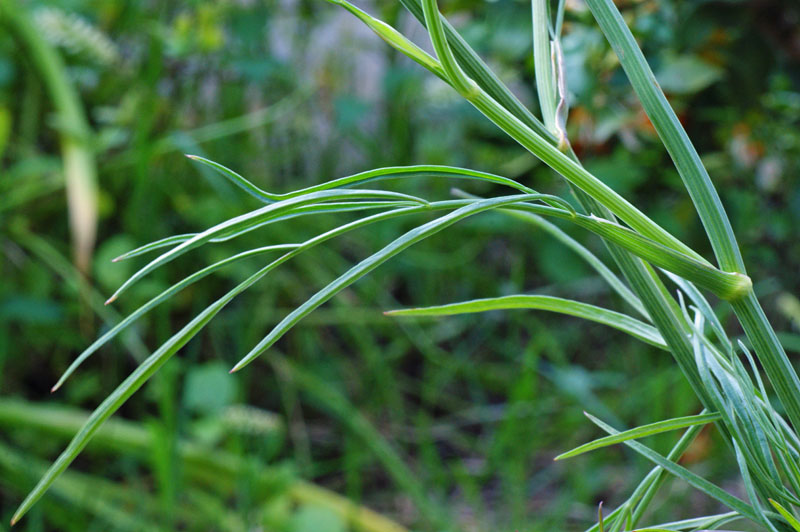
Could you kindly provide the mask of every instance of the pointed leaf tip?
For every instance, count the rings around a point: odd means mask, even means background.
[[[106,306],[114,302],[115,301],[117,296],[115,295],[113,295],[105,301],[104,305],[106,305]]]

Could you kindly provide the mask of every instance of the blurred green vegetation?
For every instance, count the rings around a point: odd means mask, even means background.
[[[699,406],[672,360],[621,335],[578,320],[521,311],[431,320],[393,320],[383,310],[526,292],[566,295],[612,308],[622,305],[581,262],[548,236],[499,215],[484,215],[410,249],[306,319],[264,359],[232,377],[226,371],[287,312],[355,261],[388,241],[411,222],[393,221],[340,239],[292,262],[234,302],[123,408],[119,419],[19,526],[20,530],[222,530],[337,531],[382,525],[377,517],[352,510],[361,504],[415,530],[576,530],[594,520],[600,500],[612,507],[649,465],[624,449],[610,448],[555,465],[552,457],[596,435],[581,410],[598,414],[621,428],[696,412]],[[35,55],[0,10],[0,329],[0,514],[4,522],[77,426],[70,421],[91,409],[153,349],[253,267],[239,263],[193,286],[142,319],[123,340],[103,350],[53,396],[48,390],[74,357],[112,323],[175,281],[239,248],[306,239],[334,218],[300,219],[198,251],[135,286],[111,307],[101,304],[142,261],[110,262],[112,258],[141,244],[175,233],[193,232],[256,206],[254,201],[181,153],[203,155],[235,169],[265,189],[282,192],[373,167],[424,163],[466,166],[515,178],[544,192],[563,192],[548,169],[504,137],[437,80],[394,52],[342,11],[321,1],[104,2],[93,0],[9,3],[65,65],[63,81],[77,94],[89,128],[80,138],[97,167],[97,242],[86,277],[75,269],[62,151],[64,136],[76,136],[74,123],[65,123]],[[721,192],[760,296],[789,350],[800,350],[800,239],[800,6],[775,0],[661,1],[621,2],[626,17]],[[695,249],[711,252],[680,181],[602,35],[579,0],[568,1],[563,47],[571,97],[570,139],[587,166]],[[441,8],[526,104],[534,105],[529,9],[526,1],[444,2]],[[701,437],[689,453],[688,465],[720,481],[736,479],[729,450],[710,437]],[[693,515],[714,505],[677,483],[664,492],[655,522]],[[425,35],[398,2],[362,5],[418,38]],[[396,189],[448,198],[449,182],[400,183]],[[602,244],[576,232],[575,237],[600,255]],[[655,448],[667,449],[675,435],[656,436]]]

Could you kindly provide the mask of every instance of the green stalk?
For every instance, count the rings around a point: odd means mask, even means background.
[[[0,4],[0,20],[5,19],[6,24],[17,39],[27,50],[48,91],[57,115],[69,211],[69,220],[73,241],[74,260],[79,270],[85,274],[89,272],[91,258],[96,236],[97,216],[97,197],[96,166],[90,143],[92,135],[78,96],[67,75],[63,62],[55,49],[44,40],[39,30],[33,25],[25,11],[15,0],[3,0]]]
[[[536,84],[541,111],[545,125],[551,133],[556,134],[556,86],[553,69],[548,24],[548,0],[531,0],[532,16],[534,60]]]
[[[691,257],[701,262],[707,262],[704,258],[658,225],[609,187],[528,127],[493,99],[468,78],[456,63],[445,37],[443,28],[435,0],[424,0],[423,4],[432,43],[441,62],[448,79],[460,94],[488,118],[525,148],[563,176],[573,184],[584,191],[641,234]]]
[[[618,10],[611,0],[587,0],[587,3],[615,51],[645,110],[673,160],[695,205],[720,265],[723,270],[742,273],[746,271],[735,236],[718,194],[692,143],[668,102],[642,52]],[[794,427],[800,430],[800,380],[756,298],[750,289],[745,297],[732,302],[735,313],[752,344]]]
[[[499,79],[491,70],[481,58],[457,32],[444,17],[440,17],[443,25],[446,39],[451,48],[454,55],[465,72],[472,79],[495,100],[535,132],[555,145],[557,140],[539,119],[533,115]],[[403,5],[423,26],[427,27],[422,7],[421,0],[399,0]]]
[[[611,0],[587,0],[587,3],[618,57],[642,105],[674,162],[701,219],[722,270],[747,273],[730,223],[717,192],[698,154],[672,108],[668,102],[634,37]]]
[[[561,174],[577,188],[576,195],[584,208],[589,212],[610,220],[616,215],[645,236],[703,262],[707,261],[663,229],[570,158],[529,128],[484,92],[480,91],[470,101],[475,107],[524,147]],[[712,404],[700,378],[695,362],[692,346],[687,337],[690,330],[682,316],[677,304],[650,266],[616,246],[610,244],[609,250],[636,292],[662,335],[691,386],[706,407]],[[432,35],[441,31],[441,26],[428,20],[428,26],[437,55],[447,55],[447,41],[441,35]],[[427,13],[432,13],[435,7],[435,0],[422,0],[430,4]],[[454,74],[444,69],[448,75]]]
[[[677,304],[652,268],[641,260],[613,243],[606,241],[606,246],[644,305],[653,322],[662,334],[676,361],[695,392],[705,406],[713,404],[701,381],[688,335],[691,331]],[[584,210],[611,221],[615,220],[608,197],[604,197],[605,190],[585,186],[587,181],[594,186],[590,173],[587,179],[582,179],[581,172],[585,173],[574,154],[569,152],[569,160],[553,146],[557,141],[551,136],[538,136],[515,116],[483,93],[479,93],[471,103],[522,145],[567,178],[575,186],[573,190]],[[434,45],[449,42],[439,38],[432,38]],[[644,501],[636,510],[642,511],[648,502]],[[718,424],[721,431],[727,435],[727,428]],[[437,31],[437,25],[429,24],[433,31]],[[630,220],[620,216],[633,226]],[[437,50],[437,55],[446,51]],[[697,256],[693,251],[688,255]],[[615,205],[617,213],[621,210]],[[633,227],[640,231],[642,227]]]
[[[566,156],[554,146],[556,141],[538,135],[482,91],[470,102],[520,144],[564,176],[574,186],[573,190],[585,211],[613,222],[615,213],[635,229],[643,233],[655,233],[683,251],[688,250],[686,254],[701,261],[705,260],[673,237],[660,228],[643,227],[654,223],[604,184],[583,169],[573,154]],[[643,261],[613,243],[606,241],[606,246],[644,305],[653,322],[660,331],[672,354],[694,391],[705,407],[713,404],[704,387],[695,363],[693,350],[687,336],[691,332],[677,304],[652,268]],[[448,42],[440,37],[432,38],[433,46],[445,47]],[[437,25],[428,23],[429,30],[434,32],[440,29]],[[436,0],[422,0],[434,6]],[[440,50],[445,55],[447,50]]]
[[[745,297],[731,302],[733,309],[767,374],[795,430],[800,430],[800,380],[775,333],[754,293],[750,291]]]

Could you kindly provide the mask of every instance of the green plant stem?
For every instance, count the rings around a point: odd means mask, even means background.
[[[676,165],[704,226],[721,268],[727,271],[747,273],[730,223],[717,192],[694,147],[659,85],[642,52],[617,8],[611,0],[587,0],[587,4],[618,57],[644,109]]]
[[[546,127],[551,133],[556,134],[556,86],[552,64],[550,44],[550,36],[548,26],[548,0],[531,0],[535,74],[537,90],[542,116]]]
[[[745,297],[732,302],[733,309],[767,374],[795,430],[800,430],[800,380],[775,333],[754,293],[750,291]]]
[[[496,101],[530,128],[553,145],[557,144],[557,139],[538,118],[533,115],[514,95],[491,70],[481,58],[458,33],[442,15],[441,19],[446,39],[451,48],[452,52],[467,75],[471,78]],[[399,0],[403,5],[423,26],[427,27],[422,7],[421,0]]]
[[[584,209],[588,212],[613,221],[615,214],[640,233],[701,261],[706,261],[687,246],[665,231],[599,180],[586,171],[580,164],[534,132],[484,92],[480,91],[469,102],[524,147],[566,178],[575,188],[576,195]],[[676,303],[651,267],[642,261],[614,245],[608,245],[608,249],[626,276],[670,348],[677,362],[704,406],[708,407],[712,404],[700,378],[695,362],[693,349],[686,335],[691,332]],[[432,37],[433,45],[442,47],[442,39]],[[439,28],[434,24],[427,24],[432,34]],[[429,3],[436,0],[422,0]]]

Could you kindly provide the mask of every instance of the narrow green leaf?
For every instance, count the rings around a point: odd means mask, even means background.
[[[259,229],[269,225],[308,215],[355,212],[367,210],[397,208],[409,206],[416,203],[404,201],[358,201],[354,202],[332,202],[323,204],[304,206],[292,210],[290,214],[279,216],[271,217],[259,223],[237,230],[228,231],[215,238],[208,240],[209,243],[217,243],[226,242],[242,235]],[[161,248],[182,243],[198,235],[200,233],[187,233],[163,238],[138,247],[115,258],[112,262],[117,262],[143,255]]]
[[[636,507],[630,519],[634,527],[642,516],[647,509],[650,503],[660,487],[664,483],[666,476],[666,471],[659,466],[655,466],[640,482],[626,501],[607,516],[608,520],[620,517],[631,507]],[[687,429],[668,453],[667,460],[677,462],[699,434],[703,426],[695,425]],[[598,532],[598,524],[592,526],[585,532]],[[704,409],[701,414],[707,413]]]
[[[158,257],[132,275],[109,299],[107,304],[114,301],[119,295],[137,281],[155,269],[185,253],[204,244],[214,238],[252,227],[272,218],[279,216],[305,205],[341,199],[390,199],[415,201],[424,204],[428,204],[424,200],[403,194],[391,192],[353,189],[340,189],[314,192],[267,205],[251,212],[238,216],[216,225],[200,233]]]
[[[750,505],[703,478],[676,463],[669,460],[647,447],[633,440],[628,440],[623,443],[673,475],[684,480],[695,488],[756,523],[761,523],[760,517]],[[620,433],[600,420],[589,414],[585,414],[591,421],[610,434],[615,435]]]
[[[86,423],[47,471],[27,497],[22,502],[12,518],[12,525],[18,521],[47,490],[82,450],[101,425],[173,355],[205,326],[230,300],[260,278],[261,272],[257,272],[246,281],[208,307],[173,336],[149,357],[106,398],[91,415]]]
[[[241,360],[237,363],[231,371],[237,371],[254,360],[261,353],[272,345],[299,321],[336,294],[392,257],[416,243],[469,216],[521,202],[546,199],[562,201],[558,198],[540,194],[524,194],[480,200],[409,231],[382,249],[356,265],[321,290],[287,316]]]
[[[745,489],[754,509],[760,518],[761,524],[768,528],[772,532],[778,531],[765,514],[758,496],[756,487],[753,481],[745,458],[740,448],[735,439],[731,441],[733,446]]]
[[[431,178],[446,178],[478,180],[507,186],[523,193],[536,193],[536,191],[514,180],[493,174],[469,169],[439,165],[423,165],[388,167],[375,169],[336,179],[287,193],[281,194],[267,192],[253,184],[234,171],[220,164],[202,157],[193,155],[186,155],[192,159],[210,167],[256,198],[264,202],[272,202],[288,199],[318,191],[348,187],[381,180],[416,178],[420,177]]]
[[[548,16],[548,0],[531,0],[534,61],[534,71],[539,102],[544,124],[551,133],[556,134],[556,89],[555,74],[553,70],[553,58],[550,47],[550,32]]]
[[[674,418],[638,427],[624,431],[614,435],[603,437],[556,456],[554,460],[560,460],[573,457],[593,450],[620,443],[630,440],[697,425],[703,425],[722,419],[719,413],[704,414]]]
[[[437,0],[421,0],[425,22],[431,41],[448,81],[457,92],[468,100],[481,91],[478,85],[464,73],[454,55],[445,34],[441,16],[438,9]]]
[[[698,285],[709,290],[722,299],[729,300],[740,298],[749,293],[752,286],[750,278],[742,274],[721,271],[704,261],[695,260],[692,256],[686,255],[614,222],[591,215],[574,214],[568,217],[558,210],[548,214],[566,219],[624,248],[639,257],[657,266],[677,274]],[[525,210],[527,206],[517,205],[510,208],[521,210]]]
[[[800,532],[800,521],[790,512],[776,501],[770,498],[768,499],[770,503],[796,532]]]
[[[658,332],[655,328],[627,315],[592,305],[566,299],[548,296],[530,295],[513,295],[494,298],[482,299],[431,307],[395,310],[384,313],[391,316],[446,316],[497,310],[520,309],[536,309],[574,316],[606,325],[631,335],[636,338],[661,349],[667,349],[666,345]]]
[[[787,356],[763,310],[757,298],[751,291],[745,297],[732,301],[732,306],[766,373],[781,402],[792,425],[796,432],[800,427],[800,379],[791,362]]]
[[[428,54],[413,43],[394,28],[384,22],[369,15],[345,0],[327,0],[330,2],[344,8],[358,18],[391,46],[423,66],[441,78],[445,79],[446,75],[440,64]]]
[[[616,293],[644,318],[650,319],[641,301],[615,273],[601,260],[593,253],[570,236],[557,226],[537,215],[531,213],[504,209],[503,211],[516,218],[535,225],[546,231],[574,252],[601,276]]]
[[[447,78],[459,84],[457,90],[477,109],[526,149],[560,174],[572,184],[586,193],[639,233],[667,247],[693,258],[700,263],[711,264],[705,259],[661,227],[599,179],[587,171],[574,160],[562,152],[549,140],[532,129],[467,78],[456,61],[452,59],[452,51],[449,46],[443,25],[434,0],[424,0],[423,5],[427,25],[431,34],[432,41],[439,55],[449,61]]]
[[[728,512],[726,513],[706,516],[676,521],[656,525],[650,529],[661,529],[673,531],[688,530],[715,530],[723,523],[741,518],[737,512]],[[637,532],[649,529],[640,529],[636,528]]]
[[[664,270],[665,274],[686,294],[702,313],[705,318],[709,323],[715,335],[723,347],[724,351],[728,353],[732,352],[733,347],[731,342],[725,332],[721,323],[708,302],[694,285],[682,278],[668,271]]]
[[[127,316],[116,324],[87,348],[74,360],[52,388],[51,392],[57,391],[69,377],[80,365],[100,348],[111,340],[142,316],[183,289],[216,271],[235,262],[271,251],[297,249],[301,244],[283,244],[252,249],[232,256],[217,262],[200,270],[169,287]]]
[[[454,200],[405,208],[378,214],[340,226],[311,239],[256,272],[205,309],[163,344],[149,357],[104,400],[91,415],[83,426],[15,512],[12,522],[17,522],[48,489],[59,476],[78,455],[105,421],[169,359],[192,338],[227,304],[278,266],[295,256],[323,242],[352,230],[394,217],[456,207],[469,206],[472,202],[465,200]]]

